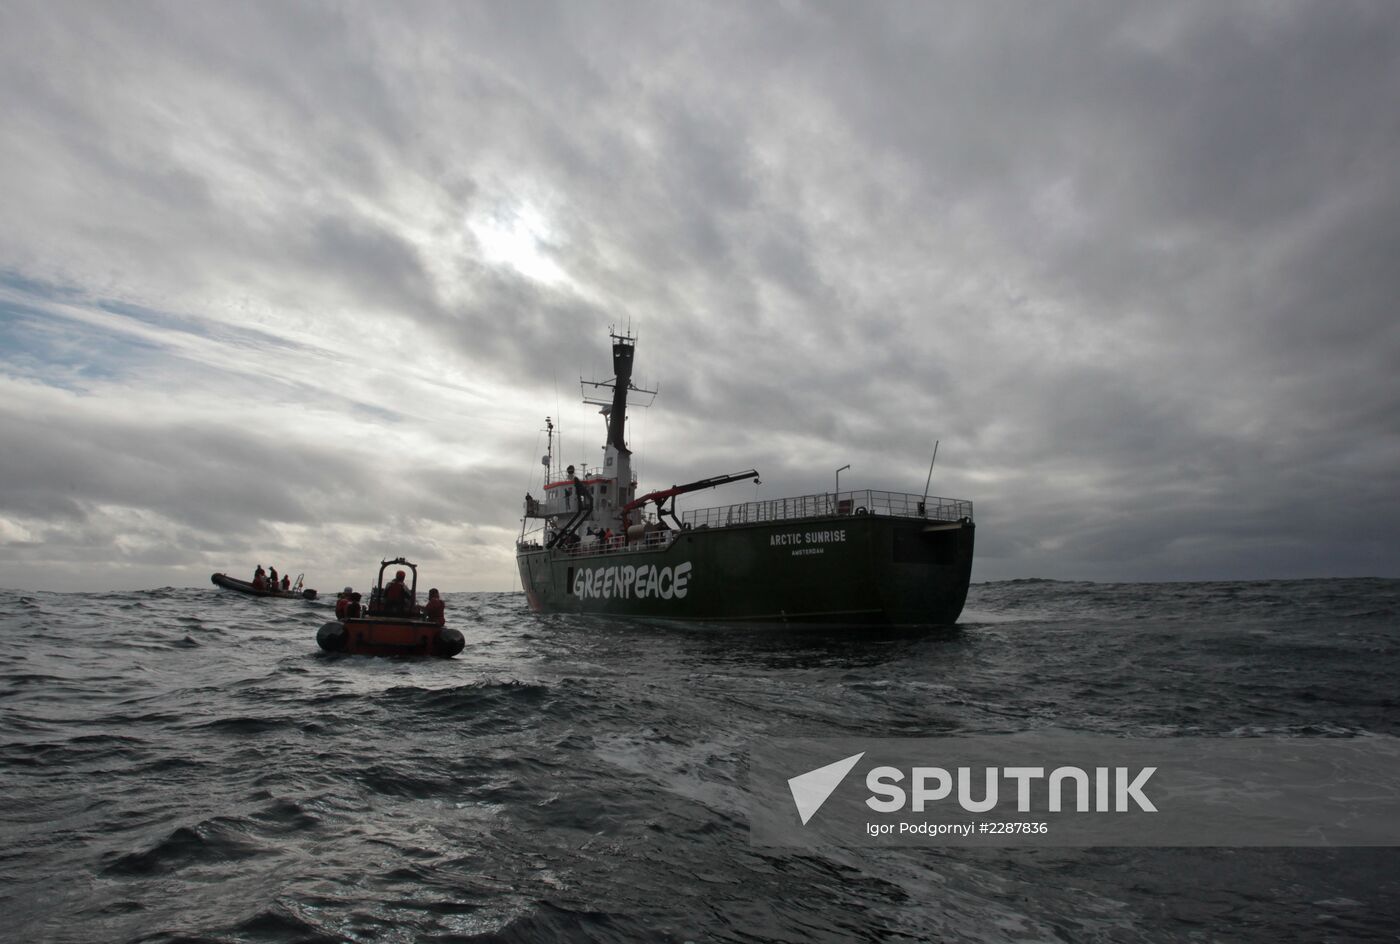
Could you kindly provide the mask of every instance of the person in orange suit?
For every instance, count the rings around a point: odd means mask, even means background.
[[[428,600],[424,608],[424,619],[436,625],[441,626],[445,624],[445,604],[437,588],[431,588],[429,592]]]
[[[347,586],[342,593],[338,596],[335,609],[337,620],[341,620],[346,619],[348,607],[350,606],[353,591],[351,587]]]
[[[405,614],[411,611],[413,601],[411,592],[405,583],[406,573],[401,570],[396,573],[395,578],[383,589],[387,612],[391,614]]]

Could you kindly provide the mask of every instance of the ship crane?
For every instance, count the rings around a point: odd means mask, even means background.
[[[749,479],[758,480],[759,474],[756,470],[750,469],[743,472],[711,477],[682,485],[674,485],[670,488],[654,491],[640,497],[624,505],[620,510],[625,522],[630,511],[642,507],[651,501],[655,503],[658,517],[663,520],[669,516],[678,530],[681,526],[674,513],[674,498],[679,495]],[[669,510],[665,506],[668,501],[672,502]]]

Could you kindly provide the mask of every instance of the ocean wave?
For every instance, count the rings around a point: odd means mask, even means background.
[[[320,656],[314,635],[326,611],[292,601],[270,606],[205,589],[106,594],[0,593],[0,627],[11,644],[0,658],[0,785],[7,798],[0,903],[16,940],[112,941],[469,940],[1189,940],[1199,936],[1267,941],[1311,927],[1352,940],[1382,940],[1400,921],[1394,852],[1269,857],[1201,850],[758,850],[748,842],[748,757],[772,739],[1052,732],[1134,737],[1400,737],[1394,679],[1400,673],[1399,582],[1285,582],[1146,585],[1014,580],[973,586],[963,622],[951,631],[888,634],[816,633],[529,615],[520,594],[450,594],[470,642],[452,661]]]
[[[174,872],[188,867],[233,862],[275,854],[275,849],[251,841],[243,831],[225,821],[211,820],[192,826],[180,826],[150,847],[139,851],[120,854],[108,853],[101,874],[114,877],[129,876],[146,876]]]

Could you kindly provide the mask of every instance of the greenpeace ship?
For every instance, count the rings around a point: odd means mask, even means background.
[[[522,584],[532,610],[689,620],[869,626],[935,625],[955,623],[963,607],[970,581],[975,529],[970,501],[868,490],[812,494],[676,512],[676,497],[759,476],[755,470],[711,477],[638,495],[626,440],[628,393],[653,394],[632,385],[635,338],[611,334],[615,377],[611,381],[585,382],[585,402],[601,406],[608,427],[601,468],[558,471],[554,458],[554,427],[547,417],[549,441],[542,496],[527,495],[517,559]]]

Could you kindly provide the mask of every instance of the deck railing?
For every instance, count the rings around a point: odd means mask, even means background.
[[[682,522],[692,527],[715,527],[840,515],[865,514],[928,519],[938,521],[955,521],[972,518],[973,506],[970,501],[883,491],[864,490],[836,493],[825,493],[744,503],[685,511],[679,516]]]
[[[629,542],[621,535],[613,535],[606,542],[596,535],[586,535],[576,544],[562,545],[558,548],[560,552],[573,555],[590,555],[630,551],[662,551],[673,542],[680,532],[669,530],[658,530],[646,534],[640,539]],[[518,549],[542,549],[543,545],[536,543],[518,543]]]
[[[691,528],[728,526],[827,517],[834,515],[874,515],[915,518],[951,522],[972,518],[974,504],[968,501],[910,494],[865,490],[836,493],[826,493],[729,505],[686,511],[679,516],[683,524]],[[586,555],[611,553],[663,550],[675,540],[679,532],[665,529],[647,533],[642,539],[628,542],[619,534],[604,542],[590,534],[575,546],[559,548],[566,553]]]

